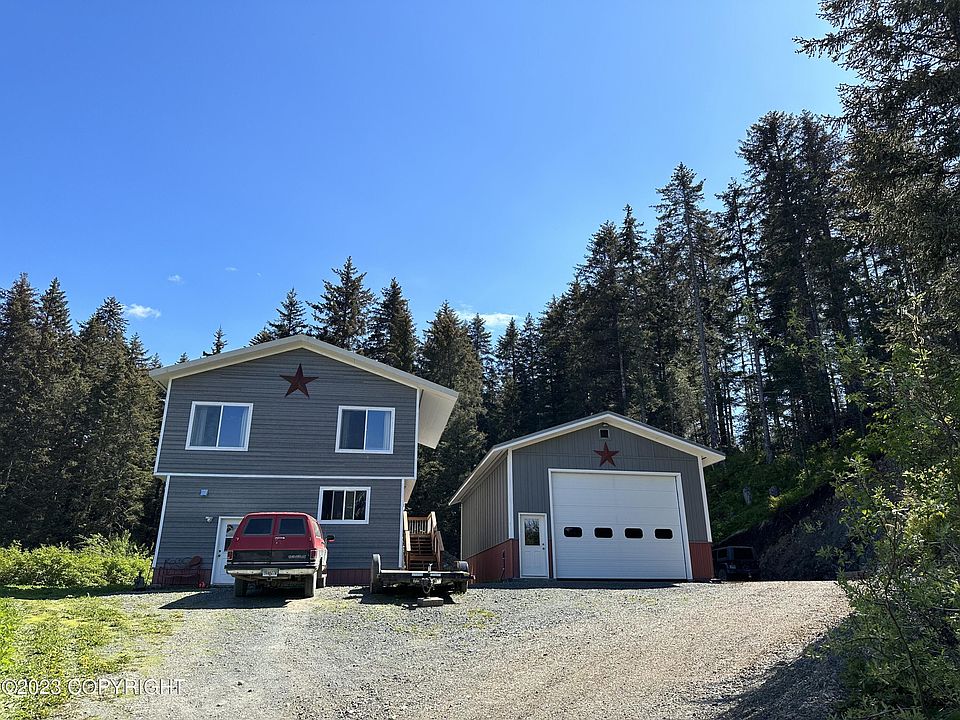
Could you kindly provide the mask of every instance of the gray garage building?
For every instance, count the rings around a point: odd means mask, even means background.
[[[574,421],[494,446],[451,499],[450,505],[461,504],[461,554],[480,581],[514,578],[605,579],[708,579],[713,576],[710,521],[702,468],[723,460],[722,453],[612,412],[607,412]]]

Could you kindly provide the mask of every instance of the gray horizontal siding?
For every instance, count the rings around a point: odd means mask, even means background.
[[[414,477],[417,390],[302,348],[177,379],[172,382],[159,458],[158,474],[179,473]],[[185,450],[192,401],[214,401],[254,403],[248,451]],[[392,454],[335,453],[338,409],[342,405],[395,407],[394,445]],[[297,392],[285,397],[289,383],[279,376],[294,374],[301,363],[305,375],[319,378],[308,384],[309,398]]]
[[[707,533],[699,472],[698,459],[694,456],[615,427],[609,427],[610,438],[604,441],[599,438],[598,424],[513,451],[514,512],[540,512],[550,514],[548,469],[594,469],[674,473],[680,473],[686,513],[685,518],[690,542],[707,542]],[[614,458],[615,467],[599,467],[600,458],[594,451],[602,447],[605,441],[611,450],[620,451]]]
[[[212,563],[219,516],[241,516],[254,511],[281,511],[304,512],[317,517],[320,488],[339,485],[371,487],[369,524],[348,525],[332,524],[323,527],[325,534],[336,536],[329,549],[329,565],[332,569],[369,568],[372,553],[380,553],[384,567],[395,568],[399,566],[402,481],[385,479],[331,481],[288,479],[280,481],[257,478],[219,478],[179,476],[169,479],[158,557],[158,567],[169,558],[202,556],[206,568]],[[206,497],[200,497],[200,489],[209,491]],[[208,516],[213,518],[209,524],[204,518]]]
[[[468,558],[508,539],[508,505],[506,453],[497,463],[490,467],[478,481],[469,495],[462,500],[461,507],[462,528],[461,557]]]

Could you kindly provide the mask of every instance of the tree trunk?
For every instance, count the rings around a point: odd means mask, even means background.
[[[706,336],[701,296],[700,276],[698,258],[696,232],[692,225],[689,208],[689,201],[685,198],[684,222],[687,239],[688,259],[693,295],[702,381],[704,389],[704,403],[706,412],[707,434],[713,447],[719,447],[720,441],[717,420],[715,394],[711,374],[706,342]]]

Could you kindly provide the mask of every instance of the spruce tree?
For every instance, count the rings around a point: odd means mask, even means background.
[[[212,345],[210,351],[203,351],[203,357],[219,354],[225,349],[228,343],[226,341],[222,326],[219,326],[215,332]]]
[[[652,333],[654,296],[659,290],[646,282],[649,271],[649,258],[648,241],[642,224],[635,216],[629,204],[624,207],[624,217],[619,229],[618,246],[618,274],[624,289],[626,303],[621,338],[627,350],[626,364],[628,395],[626,414],[645,422],[657,404],[653,378]]]
[[[517,348],[519,359],[518,392],[521,404],[520,421],[520,433],[525,435],[541,429],[540,400],[540,339],[539,329],[531,314],[527,314],[519,333]]]
[[[0,310],[0,497],[1,541],[5,543],[18,537],[25,519],[28,538],[36,532],[34,509],[30,505],[36,501],[42,480],[38,473],[37,453],[42,451],[35,433],[38,417],[42,411],[42,377],[38,364],[41,336],[37,328],[39,309],[37,294],[26,274],[21,274],[8,290],[2,290]]]
[[[519,379],[523,372],[520,348],[520,333],[515,321],[512,317],[497,342],[494,357],[496,380],[496,393],[493,403],[492,425],[497,433],[492,441],[496,443],[515,438],[523,434],[523,412]]]
[[[485,320],[477,313],[468,321],[467,332],[482,370],[482,411],[479,422],[479,427],[488,440],[492,441],[498,434],[493,417],[497,382],[494,363],[491,333],[487,330]]]
[[[380,299],[374,306],[370,314],[369,335],[364,345],[364,354],[374,359],[407,372],[413,372],[416,355],[417,343],[414,323],[407,299],[403,296],[402,288],[394,277],[388,286],[382,289]]]
[[[159,407],[158,390],[147,374],[149,360],[139,338],[135,336],[128,342],[125,335],[127,328],[122,305],[114,298],[108,298],[82,326],[78,339],[80,385],[85,396],[85,411],[79,423],[80,444],[67,512],[69,519],[69,531],[74,538],[94,533],[117,534],[141,525],[145,501],[153,493],[152,463],[159,423]]]
[[[741,184],[731,180],[726,190],[717,196],[722,202],[724,207],[717,217],[718,228],[727,238],[733,249],[732,257],[738,268],[737,278],[741,299],[738,310],[740,314],[742,331],[749,349],[750,363],[744,370],[749,381],[749,398],[746,403],[746,410],[748,414],[747,433],[753,435],[753,429],[759,428],[760,444],[765,463],[772,463],[774,455],[764,382],[765,371],[762,358],[762,350],[765,343],[760,320],[761,299],[758,292],[756,276],[756,221],[750,209],[745,189]]]
[[[482,409],[481,392],[482,382],[480,365],[472,345],[466,325],[445,301],[428,326],[418,361],[418,373],[424,378],[455,390],[460,394],[445,430],[436,449],[421,448],[417,486],[409,504],[414,514],[436,511],[443,531],[446,544],[454,553],[459,546],[459,526],[457,512],[447,506],[447,502],[480,460],[485,446],[485,439],[477,425]]]
[[[267,323],[267,329],[270,335],[270,339],[279,339],[307,332],[308,328],[306,320],[306,309],[304,305],[298,298],[295,288],[291,288],[286,295],[280,306],[276,310],[278,315],[276,320]]]
[[[630,351],[625,342],[624,327],[627,320],[627,291],[620,277],[620,239],[617,226],[608,220],[592,235],[585,262],[578,269],[578,278],[582,284],[581,328],[583,354],[591,360],[590,372],[586,377],[587,413],[609,410],[626,413],[629,404],[628,369]]]
[[[62,530],[66,521],[62,512],[70,490],[70,482],[76,461],[76,447],[81,439],[76,431],[84,405],[82,395],[76,391],[81,387],[77,355],[77,343],[71,320],[66,295],[55,277],[40,298],[37,325],[39,333],[37,368],[39,388],[36,400],[37,408],[32,431],[35,441],[33,499],[27,501],[34,522],[26,522],[26,515],[21,517],[21,539],[31,543],[65,540]]]
[[[960,349],[960,305],[954,288],[960,287],[960,146],[957,111],[960,101],[960,11],[953,2],[895,0],[878,4],[863,0],[833,0],[821,4],[821,17],[834,27],[821,38],[799,40],[802,49],[811,56],[826,55],[859,79],[839,87],[843,126],[846,134],[844,176],[861,212],[851,213],[857,233],[870,239],[869,261],[885,285],[881,298],[891,312],[922,296],[921,308],[931,331],[956,351]]]
[[[705,437],[712,446],[720,446],[720,441],[713,363],[708,350],[707,331],[704,306],[706,286],[708,282],[704,269],[711,261],[709,255],[710,237],[712,230],[708,214],[703,205],[703,180],[698,182],[692,170],[680,163],[674,171],[668,184],[657,190],[662,199],[657,206],[660,231],[665,240],[681,247],[686,259],[685,279],[689,289],[695,340],[698,352],[700,381],[703,394]]]
[[[183,351],[176,362],[178,364],[182,364],[186,363],[190,361],[190,359],[187,353]]]
[[[477,312],[469,321],[467,329],[472,345],[483,370],[485,391],[491,389],[491,377],[493,370],[493,359],[492,336],[486,325],[484,318]]]
[[[770,389],[790,416],[795,441],[800,452],[814,442],[837,437],[844,393],[837,376],[838,348],[850,342],[851,332],[847,311],[847,296],[853,292],[848,239],[836,229],[837,216],[843,209],[834,187],[839,159],[836,146],[823,124],[811,117],[769,112],[752,126],[739,151],[746,161],[751,199],[758,214],[759,281],[765,304],[767,324]]]
[[[352,257],[348,256],[342,268],[333,268],[337,278],[336,282],[324,281],[324,292],[319,302],[309,304],[313,311],[314,326],[313,331],[322,340],[351,351],[360,350],[367,335],[367,326],[374,295],[363,283],[367,273],[359,273],[352,261]]]
[[[251,346],[271,341],[275,339],[270,331],[267,327],[263,327],[250,341]]]
[[[541,317],[538,328],[540,340],[540,371],[538,377],[538,395],[541,400],[541,421],[544,426],[550,426],[576,419],[587,413],[585,392],[586,384],[584,376],[590,360],[582,354],[582,336],[579,312],[580,285],[575,281],[563,295],[551,299]]]

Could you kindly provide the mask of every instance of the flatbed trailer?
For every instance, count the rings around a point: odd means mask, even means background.
[[[431,593],[441,594],[464,594],[472,577],[468,565],[465,561],[457,561],[457,570],[449,571],[434,570],[429,567],[425,570],[382,570],[380,555],[374,554],[371,561],[370,582],[370,591],[376,595],[390,589],[402,589],[415,590],[428,597]]]

